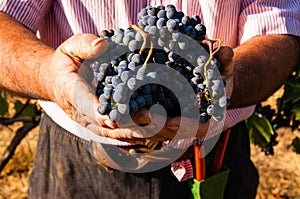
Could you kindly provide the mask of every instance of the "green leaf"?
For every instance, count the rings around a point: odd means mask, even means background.
[[[296,102],[292,105],[292,111],[296,114],[296,118],[294,119],[299,120],[300,120],[300,100]]]
[[[299,137],[295,137],[297,138],[294,138],[292,142],[292,146],[293,146],[296,153],[299,154],[300,154],[300,141]]]
[[[293,103],[300,100],[299,89],[300,91],[300,83],[299,79],[290,79],[285,85],[284,89],[283,102],[285,103],[291,101]]]
[[[0,90],[0,116],[3,116],[7,114],[8,113],[9,105],[6,98],[6,94]]]
[[[36,105],[29,103],[19,116],[20,117],[28,116],[31,117],[35,116],[35,106]],[[17,113],[21,108],[22,108],[24,104],[19,100],[16,100],[14,104],[14,108]]]
[[[274,134],[274,131],[269,121],[266,117],[262,116],[258,116],[257,114],[253,114],[251,117],[246,120],[246,124],[249,131],[250,140],[253,144],[261,147],[265,147],[270,140],[272,135]]]

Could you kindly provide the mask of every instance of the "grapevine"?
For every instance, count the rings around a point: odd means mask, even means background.
[[[300,66],[293,72],[290,76],[287,82],[283,86],[283,93],[281,97],[277,98],[277,105],[276,109],[272,109],[270,105],[263,106],[260,104],[258,104],[254,113],[247,121],[246,119],[247,126],[250,133],[250,139],[252,143],[261,147],[263,152],[267,155],[273,155],[274,151],[273,147],[278,143],[277,139],[277,130],[281,127],[290,127],[292,131],[296,130],[296,129],[300,130],[300,100],[299,96],[298,91],[300,87],[300,77],[299,73],[300,69]],[[296,136],[291,142],[291,147],[292,145],[296,153],[300,153],[300,139]],[[259,126],[266,126],[266,125],[272,128],[256,128]]]

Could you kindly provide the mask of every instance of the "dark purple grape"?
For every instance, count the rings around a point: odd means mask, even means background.
[[[127,99],[127,92],[126,92],[123,90],[118,90],[114,92],[113,95],[113,100],[117,103],[125,103]]]
[[[138,103],[134,100],[131,100],[129,101],[130,113],[134,113],[138,111],[139,107]]]
[[[121,117],[121,113],[117,111],[119,110],[115,109],[113,110],[111,110],[109,114],[109,117],[112,122],[118,122],[119,121]]]
[[[108,114],[111,110],[111,104],[107,102],[101,102],[99,106],[98,107],[98,112],[103,115],[104,115]]]

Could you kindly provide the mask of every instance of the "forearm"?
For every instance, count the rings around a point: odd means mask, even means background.
[[[233,59],[234,69],[234,81],[233,92],[231,98],[231,103],[230,108],[246,106],[259,103],[259,102],[264,100],[268,97],[280,87],[288,77],[292,70],[297,64],[300,52],[299,51],[299,38],[287,35],[264,35],[255,37],[234,49],[234,55]]]
[[[43,85],[43,80],[41,76],[41,71],[49,66],[50,60],[55,50],[47,46],[37,39],[34,33],[33,33],[21,24],[4,13],[0,12],[0,73],[2,77],[0,83],[0,88],[10,91],[22,96],[26,97],[44,99],[49,99],[48,93]]]

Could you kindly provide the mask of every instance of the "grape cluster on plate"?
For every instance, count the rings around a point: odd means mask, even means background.
[[[101,114],[108,114],[111,121],[124,123],[128,122],[128,116],[143,108],[147,109],[156,104],[162,105],[170,117],[179,116],[188,111],[190,108],[199,110],[198,118],[200,122],[205,123],[211,118],[217,121],[221,120],[223,117],[224,110],[228,103],[224,90],[224,82],[219,75],[223,73],[223,66],[219,61],[211,56],[213,51],[212,47],[206,38],[206,28],[201,23],[199,16],[190,17],[179,11],[172,5],[155,7],[151,6],[142,9],[138,14],[138,25],[133,25],[127,29],[107,30],[101,31],[99,37],[105,37],[109,43],[108,50],[100,57],[92,61],[90,65],[94,72],[94,76],[98,84],[96,90],[96,94],[99,98],[100,104],[97,111]],[[183,76],[186,82],[180,81],[170,73],[172,71]],[[186,92],[187,85],[193,89],[193,96]],[[179,96],[174,93],[174,89],[181,94]]]

